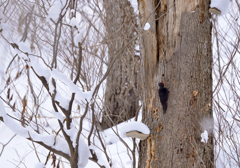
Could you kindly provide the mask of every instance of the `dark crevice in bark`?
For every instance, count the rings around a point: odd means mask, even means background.
[[[161,8],[161,4],[160,4],[158,8],[157,8],[155,12],[158,14],[156,15],[155,16],[155,20],[156,18],[155,22],[156,28],[156,32],[157,46],[156,61],[157,61],[156,64],[160,63],[159,62],[159,40],[161,40],[157,37],[159,37],[158,29],[159,19],[158,19],[160,16],[159,10],[160,11],[159,9]],[[159,3],[162,3],[158,1],[160,0],[156,0],[155,2],[155,6],[158,6],[158,2]]]

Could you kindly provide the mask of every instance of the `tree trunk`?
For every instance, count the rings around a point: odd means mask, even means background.
[[[147,21],[151,25],[150,29],[143,32],[141,44],[141,54],[144,59],[142,63],[144,67],[143,73],[145,76],[143,82],[143,122],[147,124],[151,131],[151,133],[147,140],[141,141],[140,146],[139,167],[184,168],[193,167],[197,168],[204,167],[210,168],[214,167],[213,142],[213,136],[212,131],[213,127],[212,104],[212,62],[211,39],[211,28],[210,15],[208,11],[210,0],[186,0],[182,1],[168,0],[163,0],[155,2],[150,0],[139,0],[139,10],[141,17],[141,21],[142,27]],[[163,82],[170,92],[168,103],[168,108],[166,114],[163,114],[162,107],[158,95],[158,82]],[[209,138],[207,143],[201,142],[201,134],[204,130],[208,131]]]
[[[107,0],[103,1],[103,5],[106,12],[106,22],[105,24],[107,33],[108,57],[109,58],[108,63],[110,63],[117,53],[127,44],[127,47],[120,55],[109,75],[107,80],[103,116],[102,121],[102,128],[105,129],[127,120],[135,116],[136,111],[139,109],[139,94],[137,89],[137,85],[139,66],[139,56],[135,56],[135,41],[129,44],[128,44],[132,39],[136,30],[136,17],[129,1],[127,0]]]

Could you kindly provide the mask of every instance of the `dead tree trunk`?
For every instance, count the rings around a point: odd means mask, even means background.
[[[136,17],[129,1],[127,0],[107,0],[103,1],[104,7],[106,14],[106,20],[105,25],[107,34],[108,56],[109,60],[107,61],[110,63],[117,53],[126,45],[127,45],[126,49],[121,53],[118,59],[115,63],[113,68],[110,73],[107,80],[105,98],[104,106],[105,108],[103,113],[102,124],[102,128],[105,129],[112,126],[129,119],[135,116],[135,114],[139,107],[139,99],[137,87],[137,83],[139,67],[139,56],[135,56],[135,47],[136,41],[131,42],[133,43],[128,44],[132,39],[136,30]]]
[[[212,128],[213,130],[212,119],[212,62],[211,39],[211,28],[210,15],[208,11],[210,0],[186,0],[182,1],[164,0],[159,1],[141,0],[139,3],[139,9],[141,17],[141,24],[144,25],[147,21],[151,25],[150,29],[143,32],[141,44],[141,54],[144,59],[142,62],[144,78],[143,83],[143,122],[147,124],[151,130],[151,134],[148,139],[140,143],[139,167],[184,168],[192,167],[199,168],[203,167],[210,168],[214,167],[213,143]],[[163,81],[170,92],[168,103],[168,108],[166,114],[163,114],[162,107],[158,95],[158,83]],[[204,130],[208,130],[209,138],[207,143],[201,142],[201,134]]]

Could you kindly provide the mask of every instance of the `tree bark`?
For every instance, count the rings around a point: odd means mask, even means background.
[[[143,82],[143,122],[147,124],[151,131],[151,133],[147,140],[141,141],[140,146],[139,167],[183,168],[192,167],[198,168],[203,167],[214,168],[213,142],[213,136],[212,131],[213,127],[212,104],[212,62],[211,39],[211,28],[210,15],[208,11],[210,0],[186,0],[182,1],[168,0],[155,1],[149,0],[138,0],[142,27],[147,21],[151,26],[150,30],[143,31],[141,45],[141,56],[145,58],[142,64],[144,68],[142,72],[145,76]],[[163,82],[170,92],[167,113],[163,114],[162,107],[158,95],[158,82]],[[204,130],[208,131],[209,138],[207,143],[201,142],[201,134]]]
[[[129,41],[133,38],[136,31],[136,16],[132,7],[128,0],[107,0],[103,1],[103,5],[106,12],[106,21],[105,25],[107,34],[108,44],[108,63],[110,63],[114,57],[124,46],[128,44],[127,47],[121,54],[110,73],[107,80],[105,97],[103,117],[102,118],[102,128],[105,129],[127,120],[135,116],[135,114],[139,108],[139,93],[137,88],[137,84],[139,67],[139,56],[135,56],[135,47],[136,41],[128,45]]]

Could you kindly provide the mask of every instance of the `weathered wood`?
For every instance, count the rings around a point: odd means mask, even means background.
[[[143,82],[144,89],[143,112],[143,122],[149,126],[151,133],[147,140],[140,142],[140,148],[139,167],[184,168],[193,167],[198,168],[205,167],[210,168],[214,167],[213,143],[211,123],[206,128],[209,133],[209,139],[207,144],[201,142],[201,133],[204,131],[201,123],[208,117],[208,121],[212,119],[212,62],[211,39],[211,24],[208,11],[209,5],[209,0],[185,0],[187,1],[162,0],[156,11],[155,20],[149,16],[149,11],[153,11],[158,2],[147,0],[139,0],[139,11],[142,16],[141,23],[144,24],[147,17],[151,18],[151,30],[148,30],[148,37],[144,31],[143,36],[141,51],[142,57],[144,57],[144,66],[145,76]],[[164,82],[170,92],[167,112],[164,116],[157,92],[158,88],[158,82]],[[145,50],[152,45],[154,46],[151,51]],[[155,47],[155,39],[157,39],[157,47]]]
[[[139,66],[139,56],[135,56],[135,48],[136,40],[129,44],[128,43],[132,40],[136,33],[136,16],[132,7],[128,0],[107,0],[103,1],[105,12],[106,10],[106,23],[105,23],[107,34],[106,38],[108,47],[108,62],[110,63],[115,56],[124,46],[128,44],[128,45],[126,48],[121,54],[116,62],[107,79],[106,89],[105,96],[104,109],[102,121],[102,128],[105,129],[127,120],[135,116],[136,113],[139,108],[139,98],[138,85],[137,81],[139,77],[138,78]]]

